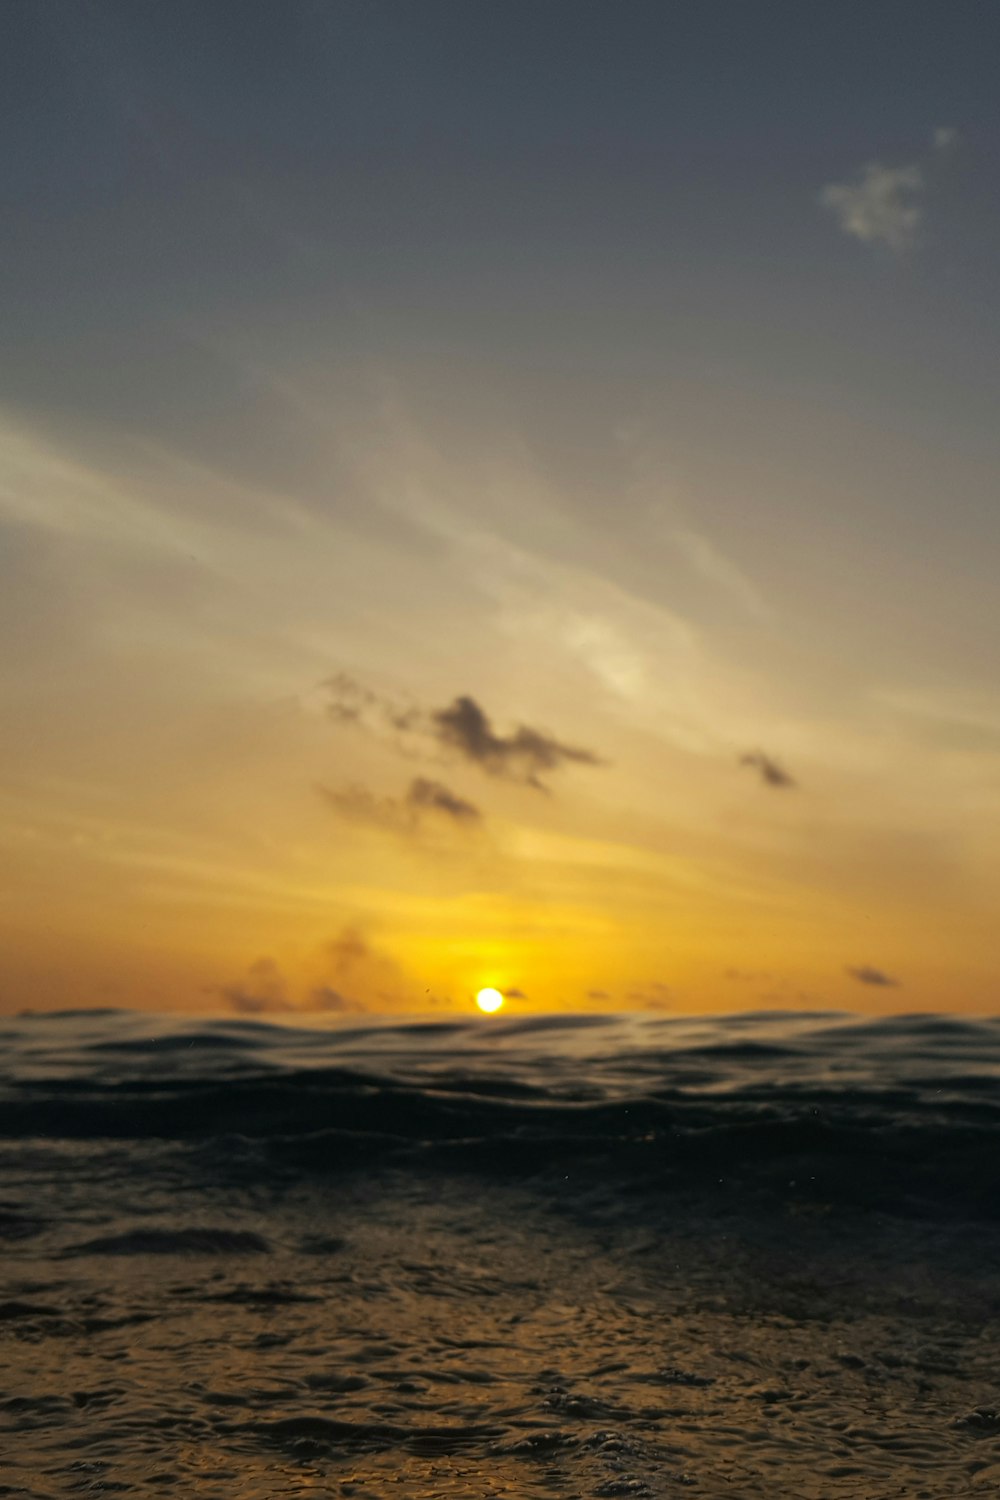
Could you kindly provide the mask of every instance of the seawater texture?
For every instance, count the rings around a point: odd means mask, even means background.
[[[0,1098],[0,1496],[45,1497],[109,1494],[263,1500],[279,1497],[738,1497],[939,1497],[995,1493],[1000,1483],[1000,1022],[917,1016],[866,1022],[847,1016],[774,1014],[720,1018],[532,1017],[320,1030],[107,1011],[0,1020],[4,1080]]]

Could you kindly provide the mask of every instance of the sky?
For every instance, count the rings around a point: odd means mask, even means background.
[[[1000,424],[1000,98],[994,85],[1000,13],[978,0],[865,4],[546,0],[6,0],[0,65],[0,307],[0,1010],[117,1006],[261,1017],[468,1013],[485,985],[504,993],[507,1010],[739,1011],[765,1008],[996,1012],[1000,975],[994,915],[1000,880]]]

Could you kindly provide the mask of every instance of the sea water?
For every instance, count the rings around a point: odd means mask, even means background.
[[[108,1494],[262,1500],[278,1497],[757,1497],[938,1497],[997,1492],[1000,1470],[1000,1022],[919,1015],[866,1022],[850,1016],[776,1013],[712,1018],[553,1016],[407,1024],[388,1020],[334,1030],[105,1011],[0,1019],[4,1079],[0,1103],[0,1496],[46,1497]]]

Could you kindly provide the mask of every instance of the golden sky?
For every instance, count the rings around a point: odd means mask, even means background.
[[[171,38],[150,13],[95,5],[87,40],[24,32],[25,69],[57,90],[58,108],[18,121],[33,154],[4,169],[24,205],[4,284],[14,315],[0,396],[0,1008],[114,1006],[262,1015],[469,1011],[479,987],[498,987],[514,1010],[994,1010],[1000,970],[993,909],[1000,884],[1000,735],[996,377],[994,216],[982,206],[996,108],[984,77],[976,129],[959,112],[962,53],[944,57],[934,104],[876,81],[812,50],[794,29],[781,56],[757,37],[769,74],[712,97],[669,95],[651,60],[667,13],[652,7],[617,42],[622,88],[593,89],[600,38],[581,28],[555,91],[544,36],[505,51],[472,31],[462,39],[465,82],[450,68],[456,11],[388,4],[355,12],[336,48],[278,6],[234,49],[184,4]],[[700,67],[716,42],[693,27],[680,49]],[[262,80],[259,61],[279,45],[288,70]],[[791,95],[808,52],[816,97]]]

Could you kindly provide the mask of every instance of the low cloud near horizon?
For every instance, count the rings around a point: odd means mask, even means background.
[[[296,1008],[290,1000],[285,979],[276,961],[268,957],[261,957],[251,964],[242,980],[220,987],[218,992],[237,1014],[247,1016],[289,1013]]]
[[[358,1014],[399,1011],[414,997],[414,986],[393,958],[372,944],[357,926],[347,925],[314,953],[304,973],[297,981],[288,975],[275,958],[266,955],[251,962],[242,978],[213,990],[237,1015],[258,1017],[318,1014]]]

